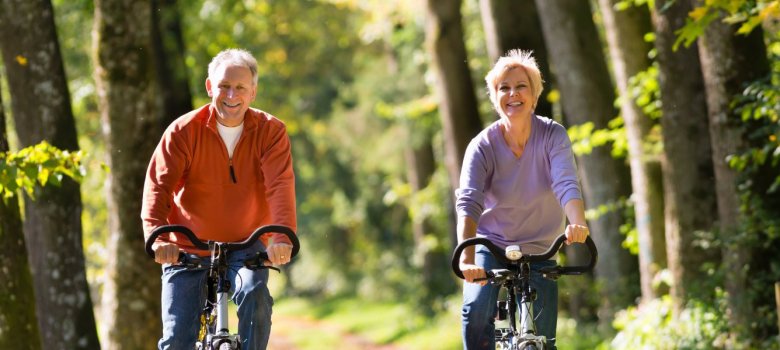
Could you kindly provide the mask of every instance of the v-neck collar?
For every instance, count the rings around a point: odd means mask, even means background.
[[[531,130],[523,152],[519,157],[515,155],[511,148],[507,143],[503,135],[503,128],[501,124],[500,120],[495,122],[494,124],[496,135],[503,151],[505,153],[512,157],[516,161],[522,160],[529,150],[530,146],[533,144],[533,140],[536,133],[537,126],[536,115],[532,113],[530,124]]]

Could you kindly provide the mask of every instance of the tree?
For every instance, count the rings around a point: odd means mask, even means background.
[[[749,131],[740,115],[733,110],[732,104],[736,97],[740,95],[747,84],[769,74],[770,69],[766,54],[763,32],[760,27],[753,29],[748,35],[736,34],[740,26],[724,22],[726,11],[714,9],[715,19],[706,28],[700,39],[698,47],[707,97],[708,115],[712,149],[712,159],[715,175],[718,212],[718,228],[724,240],[723,263],[726,268],[725,288],[728,293],[728,318],[734,334],[751,334],[750,321],[754,308],[751,304],[748,294],[748,271],[750,263],[751,245],[747,239],[741,235],[740,200],[737,179],[737,171],[730,166],[728,158],[745,150]],[[703,3],[698,1],[693,1],[694,5]]]
[[[565,120],[571,125],[593,124],[596,129],[606,128],[608,123],[616,114],[613,104],[615,96],[604,56],[588,2],[577,0],[536,0],[538,9],[555,79],[561,91],[561,103]],[[602,262],[595,267],[596,282],[600,289],[599,320],[607,325],[618,310],[631,304],[635,296],[633,290],[636,261],[621,245],[623,238],[619,230],[623,220],[621,210],[607,209],[630,195],[630,181],[628,169],[624,163],[612,157],[607,147],[597,147],[588,155],[577,156],[580,177],[583,187],[584,200],[588,208],[598,209],[602,207],[609,210],[598,210],[599,216],[589,219],[589,227],[599,251]]]
[[[163,103],[162,124],[167,125],[178,117],[192,110],[192,95],[189,88],[189,79],[184,57],[185,47],[177,0],[152,0],[152,42],[157,75],[156,82],[158,83]]]
[[[0,248],[0,266],[5,267],[0,270],[0,322],[0,348],[19,348],[21,339],[25,342],[23,349],[41,349],[40,336],[35,311],[35,302],[33,284],[25,243],[23,228],[17,196],[5,197],[0,204]],[[2,99],[0,99],[0,155],[9,151],[6,129],[6,123]],[[5,162],[4,155],[0,161]]]
[[[633,6],[620,10],[616,8],[620,0],[599,0],[600,7],[606,31],[606,37],[616,83],[620,97],[620,108],[628,140],[628,153],[633,193],[635,223],[639,245],[639,260],[640,282],[643,302],[659,296],[653,288],[653,281],[657,273],[666,266],[666,256],[663,221],[663,187],[660,164],[654,155],[647,151],[646,143],[654,123],[635,102],[629,87],[629,80],[637,74],[648,69],[651,63],[648,54],[653,45],[644,40],[645,34],[652,31],[649,9],[645,6]]]
[[[106,148],[109,152],[107,162],[111,169],[107,182],[107,200],[109,212],[108,250],[113,258],[108,260],[103,296],[105,342],[111,349],[147,349],[152,339],[158,339],[161,331],[160,316],[160,270],[158,265],[146,255],[143,249],[143,233],[139,218],[141,203],[139,195],[142,191],[145,173],[149,160],[165,126],[162,104],[159,94],[155,56],[151,1],[117,0],[99,0],[95,4],[93,55],[95,64],[95,78]]]
[[[534,0],[480,0],[480,11],[485,33],[489,56],[492,63],[509,50],[517,48],[533,51],[543,77],[546,81],[548,88],[544,90],[540,97],[535,110],[536,114],[549,117],[553,117],[552,105],[547,98],[552,86],[547,52]]]
[[[91,300],[86,280],[82,242],[81,212],[82,208],[78,182],[65,177],[60,187],[45,186],[36,188],[36,200],[27,197],[25,202],[24,230],[35,289],[38,322],[44,349],[95,349],[100,347],[97,335]],[[26,147],[45,140],[61,150],[78,150],[75,126],[50,1],[23,1],[5,0],[0,3],[0,45],[7,74],[14,120],[21,146]]]
[[[683,1],[655,1],[653,20],[659,72],[660,95],[662,104],[662,120],[664,151],[662,167],[664,186],[665,227],[668,265],[672,276],[671,296],[677,311],[681,309],[699,286],[704,286],[709,278],[701,272],[702,267],[718,260],[715,256],[694,244],[697,233],[710,231],[713,224],[713,215],[717,210],[713,188],[715,188],[703,79],[696,47],[672,49],[676,38],[675,31],[684,25],[687,14],[691,9],[690,4]]]
[[[440,117],[442,121],[445,143],[445,162],[450,178],[452,189],[459,188],[459,176],[465,150],[472,138],[482,130],[482,123],[480,119],[474,87],[467,62],[467,56],[463,39],[463,30],[460,10],[461,0],[427,0],[427,6],[428,14],[426,32],[426,46],[431,58],[431,65],[436,75],[436,82],[435,89],[439,99]]]

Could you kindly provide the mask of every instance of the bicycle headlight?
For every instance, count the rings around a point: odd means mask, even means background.
[[[505,256],[510,260],[515,261],[520,259],[523,255],[518,245],[511,245],[506,247],[505,252]]]

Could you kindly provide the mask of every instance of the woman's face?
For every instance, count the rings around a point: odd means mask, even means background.
[[[496,88],[496,94],[495,109],[504,117],[511,118],[521,116],[530,116],[535,106],[536,98],[532,90],[531,82],[525,70],[521,67],[515,67],[505,72],[499,79]]]

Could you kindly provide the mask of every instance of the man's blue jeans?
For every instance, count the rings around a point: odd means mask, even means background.
[[[205,269],[189,270],[173,265],[164,265],[162,279],[162,312],[163,334],[158,344],[158,349],[194,349],[200,323],[199,316],[205,302],[207,291]],[[263,246],[258,242],[254,247],[228,254],[228,278],[231,284],[230,294],[238,307],[238,333],[242,341],[242,349],[266,349],[271,327],[271,315],[273,300],[267,287],[268,269],[253,271],[243,267],[243,261]]]
[[[488,284],[484,286],[473,283],[464,283],[462,318],[462,333],[464,348],[469,350],[482,349],[495,349],[495,324],[494,319],[497,307],[497,302],[500,286]],[[555,266],[556,261],[550,260],[531,264],[531,286],[537,290],[537,298],[533,305],[534,312],[537,316],[536,322],[537,334],[546,336],[549,349],[555,349],[555,337],[557,322],[558,287],[556,282],[543,278],[539,272],[540,267]],[[486,271],[492,269],[503,268],[484,246],[476,246],[475,261],[476,265],[484,267]]]

